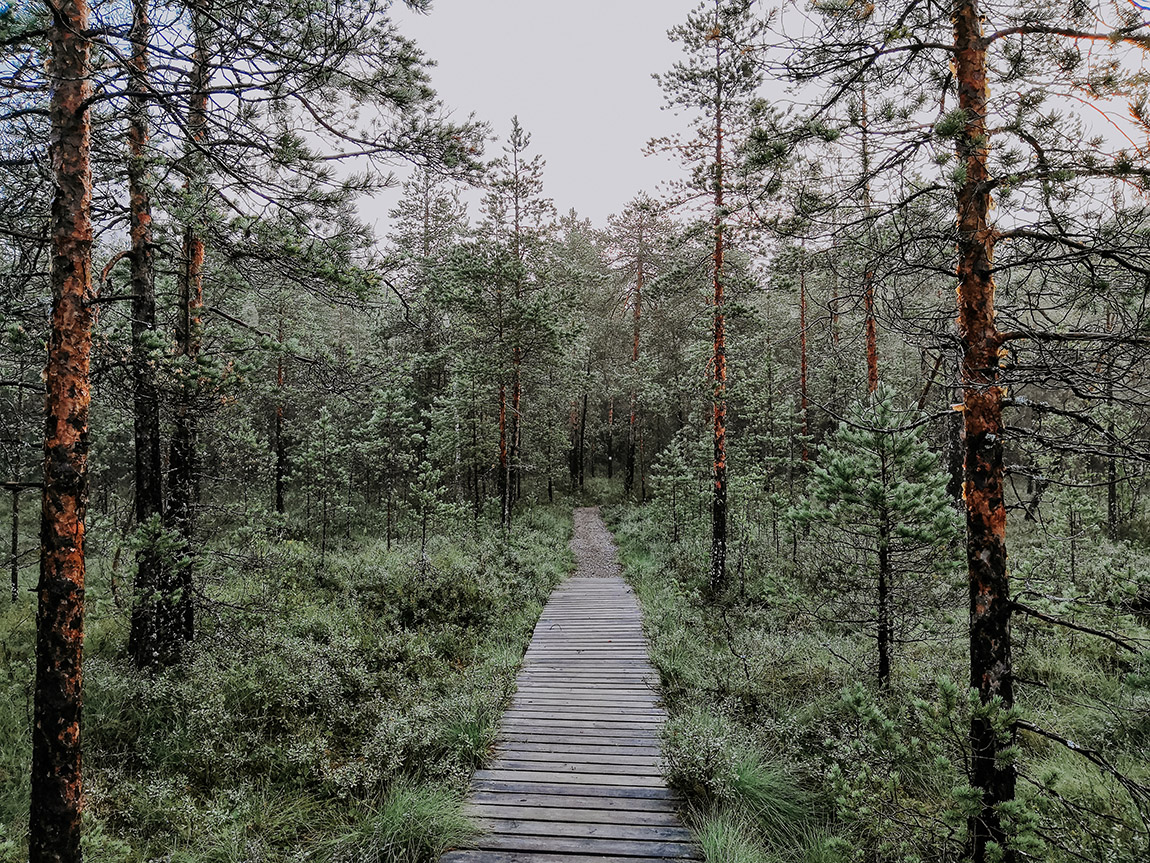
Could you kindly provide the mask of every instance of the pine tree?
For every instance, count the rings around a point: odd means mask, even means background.
[[[839,619],[867,620],[874,626],[879,686],[890,686],[893,647],[900,638],[898,632],[919,628],[929,609],[930,576],[956,568],[951,549],[959,530],[946,490],[946,477],[919,432],[915,413],[895,411],[893,394],[881,383],[874,394],[859,402],[819,450],[810,485],[810,503],[795,513],[801,523],[818,526],[830,533],[828,547],[848,549],[852,555],[860,552],[870,573],[860,573],[872,612],[865,615],[850,607],[849,599],[858,595],[843,577],[851,568],[830,564],[826,583]]]
[[[710,199],[712,308],[712,432],[714,445],[710,593],[719,595],[726,585],[727,527],[727,434],[726,255],[733,223],[732,215],[746,205],[748,190],[748,145],[764,107],[757,94],[763,76],[752,55],[765,30],[765,22],[756,15],[753,0],[709,0],[700,4],[688,17],[687,22],[669,31],[670,39],[681,44],[687,57],[674,65],[669,73],[656,76],[671,107],[695,113],[695,135],[689,140],[668,139],[652,141],[651,148],[675,150],[692,172],[685,200],[706,196]]]

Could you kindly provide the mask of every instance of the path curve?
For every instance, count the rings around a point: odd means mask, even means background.
[[[554,590],[537,624],[517,682],[517,694],[501,722],[497,755],[489,767],[476,772],[467,810],[487,832],[472,841],[470,850],[449,851],[440,863],[638,863],[645,860],[697,860],[703,856],[677,815],[678,796],[664,785],[659,765],[659,729],[665,717],[656,693],[657,675],[649,662],[636,597],[620,576],[615,546],[596,508],[575,509],[573,547],[577,560],[577,572]]]

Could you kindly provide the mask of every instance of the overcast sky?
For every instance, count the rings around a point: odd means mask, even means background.
[[[665,31],[683,21],[698,0],[435,0],[430,15],[415,15],[397,1],[393,13],[405,33],[439,64],[432,71],[433,83],[444,103],[461,119],[472,113],[491,124],[495,135],[504,140],[513,114],[532,136],[532,151],[545,157],[544,189],[562,213],[573,207],[600,226],[640,190],[655,192],[658,184],[683,170],[663,157],[644,157],[642,150],[648,139],[680,129],[686,121],[661,108],[665,100],[651,73],[666,71],[678,57],[677,47],[668,41]],[[386,213],[399,197],[396,189],[361,207],[365,218],[377,224],[377,235],[387,234]],[[488,145],[488,155],[499,155],[500,143]]]

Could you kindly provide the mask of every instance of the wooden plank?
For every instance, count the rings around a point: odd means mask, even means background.
[[[635,724],[658,726],[664,724],[665,716],[661,711],[612,711],[608,708],[589,707],[583,708],[549,709],[545,706],[524,705],[510,707],[505,715],[519,719],[564,720],[573,720],[603,723],[614,723],[623,722]]]
[[[663,778],[658,772],[648,775],[613,773],[608,771],[596,772],[532,770],[524,769],[504,769],[493,765],[490,769],[476,770],[474,775],[477,780],[514,782],[559,783],[582,786],[600,786],[625,787],[629,789],[646,788],[664,788]]]
[[[519,741],[503,740],[498,744],[498,751],[503,752],[550,754],[563,755],[569,754],[594,755],[609,758],[629,759],[634,758],[657,758],[662,754],[657,745],[623,747],[616,745],[598,745],[591,743],[557,743],[550,739],[547,743],[536,743]]]
[[[548,732],[528,729],[507,729],[501,735],[501,740],[516,742],[550,744],[582,744],[598,746],[616,746],[622,748],[646,748],[658,746],[659,740],[658,736],[653,734],[639,735],[604,735],[572,734],[559,731]]]
[[[494,835],[510,834],[536,836],[554,836],[568,838],[590,838],[653,841],[691,842],[691,832],[679,825],[627,825],[597,822],[542,820],[528,816],[516,818],[484,818],[479,821],[480,826]]]
[[[662,858],[623,857],[603,855],[554,854],[534,852],[516,852],[470,849],[449,851],[440,858],[442,863],[643,863],[647,860],[656,860]]]
[[[507,805],[484,803],[467,803],[464,814],[477,818],[514,819],[527,819],[543,822],[575,822],[585,824],[606,824],[648,826],[677,826],[682,823],[676,812],[660,812],[626,811],[586,808]]]
[[[604,793],[591,794],[555,794],[539,791],[502,791],[477,788],[470,796],[469,801],[476,804],[532,806],[560,808],[602,810],[620,814],[620,818],[627,817],[621,813],[644,812],[654,812],[668,814],[677,814],[677,800],[615,796]]]
[[[622,776],[648,776],[661,777],[661,771],[658,762],[621,764],[616,762],[591,762],[573,759],[565,761],[552,759],[547,761],[505,757],[496,758],[487,768],[492,771],[545,772],[568,775],[574,773],[609,773]]]
[[[478,791],[498,791],[506,793],[530,793],[554,795],[595,796],[678,801],[681,797],[664,786],[638,786],[582,784],[565,781],[537,782],[500,778],[476,778],[473,782],[473,787]]]
[[[586,854],[683,859],[702,859],[698,846],[688,842],[647,842],[632,840],[550,837],[498,834],[490,834],[476,837],[469,843],[479,849],[513,851],[553,853]]]
[[[513,714],[507,714],[500,725],[510,728],[536,728],[546,730],[557,730],[561,728],[569,728],[579,733],[596,734],[603,736],[622,734],[629,736],[648,734],[656,737],[660,723],[621,719],[617,721],[603,720],[590,720],[582,721],[576,718],[519,717]]]

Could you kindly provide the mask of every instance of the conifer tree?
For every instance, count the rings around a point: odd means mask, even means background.
[[[531,138],[519,123],[518,117],[513,117],[511,130],[502,156],[492,163],[488,191],[483,200],[481,229],[508,249],[513,267],[508,295],[496,298],[500,305],[506,307],[506,337],[510,351],[510,381],[500,385],[499,402],[500,446],[500,490],[502,521],[510,525],[512,507],[520,492],[524,419],[524,363],[539,346],[535,341],[544,322],[540,317],[546,302],[546,242],[551,232],[555,211],[552,201],[542,195],[542,172],[546,162],[538,155],[528,157]]]
[[[946,478],[915,424],[916,415],[895,410],[893,394],[881,383],[875,393],[860,401],[819,450],[810,485],[810,502],[796,513],[801,523],[823,526],[830,532],[828,547],[843,549],[852,562],[844,567],[831,563],[826,579],[838,619],[859,620],[852,598],[862,595],[861,604],[869,604],[873,612],[860,618],[874,626],[877,676],[880,687],[890,686],[893,649],[902,632],[919,629],[930,610],[931,577],[955,568],[951,547],[959,530],[946,494]],[[853,585],[860,582],[867,586],[857,593]]]
[[[710,593],[721,593],[727,581],[727,365],[725,284],[727,276],[725,257],[731,238],[733,215],[745,207],[748,199],[748,146],[765,107],[757,95],[763,76],[752,57],[765,30],[765,21],[756,14],[754,0],[706,0],[688,15],[686,23],[669,31],[671,40],[681,44],[686,56],[667,73],[656,76],[671,107],[693,113],[694,136],[686,140],[675,138],[651,141],[651,148],[675,151],[692,173],[679,204],[706,196],[710,204],[713,357],[711,368],[712,388],[713,482]]]

